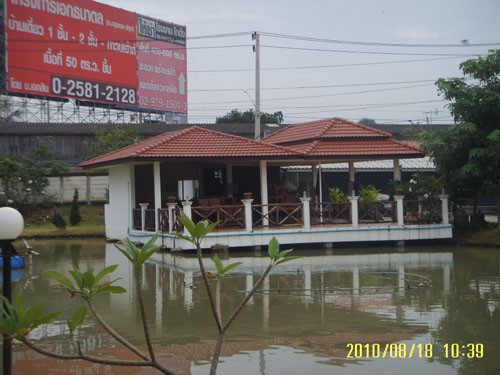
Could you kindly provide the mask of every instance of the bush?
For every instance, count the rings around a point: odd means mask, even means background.
[[[66,229],[67,223],[66,221],[59,210],[55,209],[54,212],[52,220],[52,223],[59,229]]]
[[[337,187],[334,187],[329,189],[329,195],[332,202],[348,202],[348,197],[343,193],[341,189]]]
[[[71,206],[70,211],[69,221],[72,226],[75,226],[81,222],[82,218],[80,213],[79,200],[79,194],[77,189],[75,189]]]
[[[380,193],[380,190],[373,185],[369,185],[365,187],[361,186],[360,197],[360,201],[363,202],[376,202],[378,197]]]

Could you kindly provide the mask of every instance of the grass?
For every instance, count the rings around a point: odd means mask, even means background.
[[[69,217],[70,205],[66,205],[59,207],[60,212],[68,223],[66,229],[58,229],[51,221],[53,214],[53,209],[40,209],[35,211],[30,214],[25,216],[25,227],[20,237],[105,237],[104,212],[104,205],[90,205],[80,204],[80,210],[82,221],[77,225],[72,227],[69,223]]]
[[[486,228],[480,228],[474,229],[470,228],[465,230],[455,231],[453,240],[458,244],[463,245],[480,246],[493,247],[500,248],[500,232],[497,227],[493,226]]]

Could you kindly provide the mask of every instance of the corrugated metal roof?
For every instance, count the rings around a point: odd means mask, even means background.
[[[402,170],[413,171],[435,171],[435,165],[430,157],[426,156],[421,158],[401,159],[398,161]],[[393,159],[389,160],[379,160],[356,162],[354,163],[354,167],[357,171],[370,170],[392,171],[393,167]],[[342,163],[329,163],[321,164],[322,170],[343,171],[348,171],[348,165],[347,161]],[[292,171],[310,171],[311,166],[305,165],[298,165],[296,166],[288,166],[283,168]]]

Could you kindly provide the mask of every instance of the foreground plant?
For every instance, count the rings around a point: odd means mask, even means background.
[[[68,292],[72,299],[83,301],[83,306],[75,312],[67,322],[72,349],[72,353],[61,353],[48,350],[29,339],[29,334],[37,328],[54,320],[61,312],[44,313],[40,304],[30,307],[26,307],[20,294],[12,304],[5,298],[0,308],[0,332],[11,338],[19,341],[38,353],[51,357],[64,360],[83,360],[100,364],[154,368],[164,374],[173,375],[172,371],[158,362],[151,340],[142,289],[142,269],[145,262],[161,248],[155,244],[157,238],[156,234],[143,247],[138,247],[128,239],[124,240],[123,245],[114,246],[126,257],[133,267],[139,307],[147,350],[146,353],[131,343],[106,322],[96,309],[93,301],[95,296],[105,293],[126,293],[125,288],[113,284],[120,279],[106,280],[115,271],[118,265],[111,265],[97,272],[92,268],[82,271],[74,266],[67,276],[60,272],[53,270],[43,272],[44,276],[55,281]],[[216,373],[225,333],[274,267],[298,257],[288,256],[292,250],[280,251],[279,244],[275,237],[270,241],[268,250],[270,261],[269,265],[251,289],[224,322],[221,313],[221,281],[241,263],[237,262],[225,266],[217,255],[212,258],[217,272],[206,272],[202,257],[202,243],[205,238],[217,225],[204,221],[195,224],[183,213],[180,218],[190,235],[177,235],[195,245],[200,269],[209,299],[211,308],[218,331],[218,336],[211,365],[210,374]],[[79,328],[86,319],[89,311],[97,323],[117,341],[137,356],[139,360],[125,360],[106,358],[84,352],[79,335]],[[215,279],[217,288],[213,291],[209,278]]]
[[[178,237],[190,242],[196,247],[196,252],[201,274],[209,299],[212,312],[218,331],[218,336],[211,363],[210,375],[215,375],[219,361],[222,346],[226,332],[248,302],[259,288],[274,267],[286,262],[299,258],[294,256],[288,256],[292,249],[280,251],[280,246],[278,241],[274,236],[270,241],[268,247],[268,254],[271,262],[250,290],[240,302],[224,322],[221,313],[220,303],[221,285],[221,280],[232,270],[241,264],[241,262],[232,263],[225,267],[217,255],[212,258],[216,269],[216,273],[207,272],[204,265],[202,254],[202,244],[204,239],[218,224],[205,221],[201,221],[196,224],[182,212],[179,219],[190,235],[177,234]],[[215,294],[209,281],[209,277],[216,279],[216,287]]]
[[[165,374],[175,374],[157,361],[151,342],[142,293],[142,266],[146,260],[159,250],[160,246],[155,246],[156,235],[150,241],[140,248],[126,238],[122,246],[115,246],[133,265],[142,321],[148,353],[143,352],[115,330],[105,321],[96,309],[93,300],[95,296],[105,293],[123,293],[127,291],[122,287],[113,285],[119,278],[109,281],[104,281],[105,277],[114,272],[118,265],[111,265],[96,273],[93,267],[81,272],[75,265],[69,272],[70,276],[68,277],[58,271],[50,270],[43,272],[44,276],[55,281],[69,293],[72,298],[81,299],[85,304],[67,321],[73,354],[57,353],[46,349],[31,341],[28,336],[35,328],[49,323],[61,313],[59,312],[51,313],[44,315],[41,306],[25,307],[21,294],[17,297],[13,305],[5,300],[1,308],[0,331],[11,338],[19,341],[38,353],[58,359],[69,360],[83,360],[95,363],[110,365],[145,367],[152,367]],[[140,358],[140,360],[124,360],[105,358],[88,354],[83,351],[77,328],[85,321],[88,309],[98,324],[116,340]]]

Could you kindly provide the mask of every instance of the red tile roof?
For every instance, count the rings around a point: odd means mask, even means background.
[[[286,144],[296,142],[303,142],[308,140],[319,139],[359,138],[367,139],[380,138],[387,138],[392,136],[390,133],[338,118],[332,118],[289,126],[278,131],[270,135],[263,140],[267,143]]]
[[[229,158],[253,158],[280,159],[299,158],[303,156],[297,152],[278,145],[264,143],[246,138],[194,126],[189,128],[177,131],[169,132],[160,135],[92,159],[79,164],[85,168],[92,168],[132,161],[145,160],[184,159]]]
[[[289,126],[280,130],[263,139],[263,142],[281,145],[300,153],[304,154],[307,159],[322,157],[330,159],[340,159],[355,158],[367,160],[371,158],[404,158],[420,157],[424,156],[417,145],[398,141],[389,133],[363,125],[337,118],[333,118]]]

